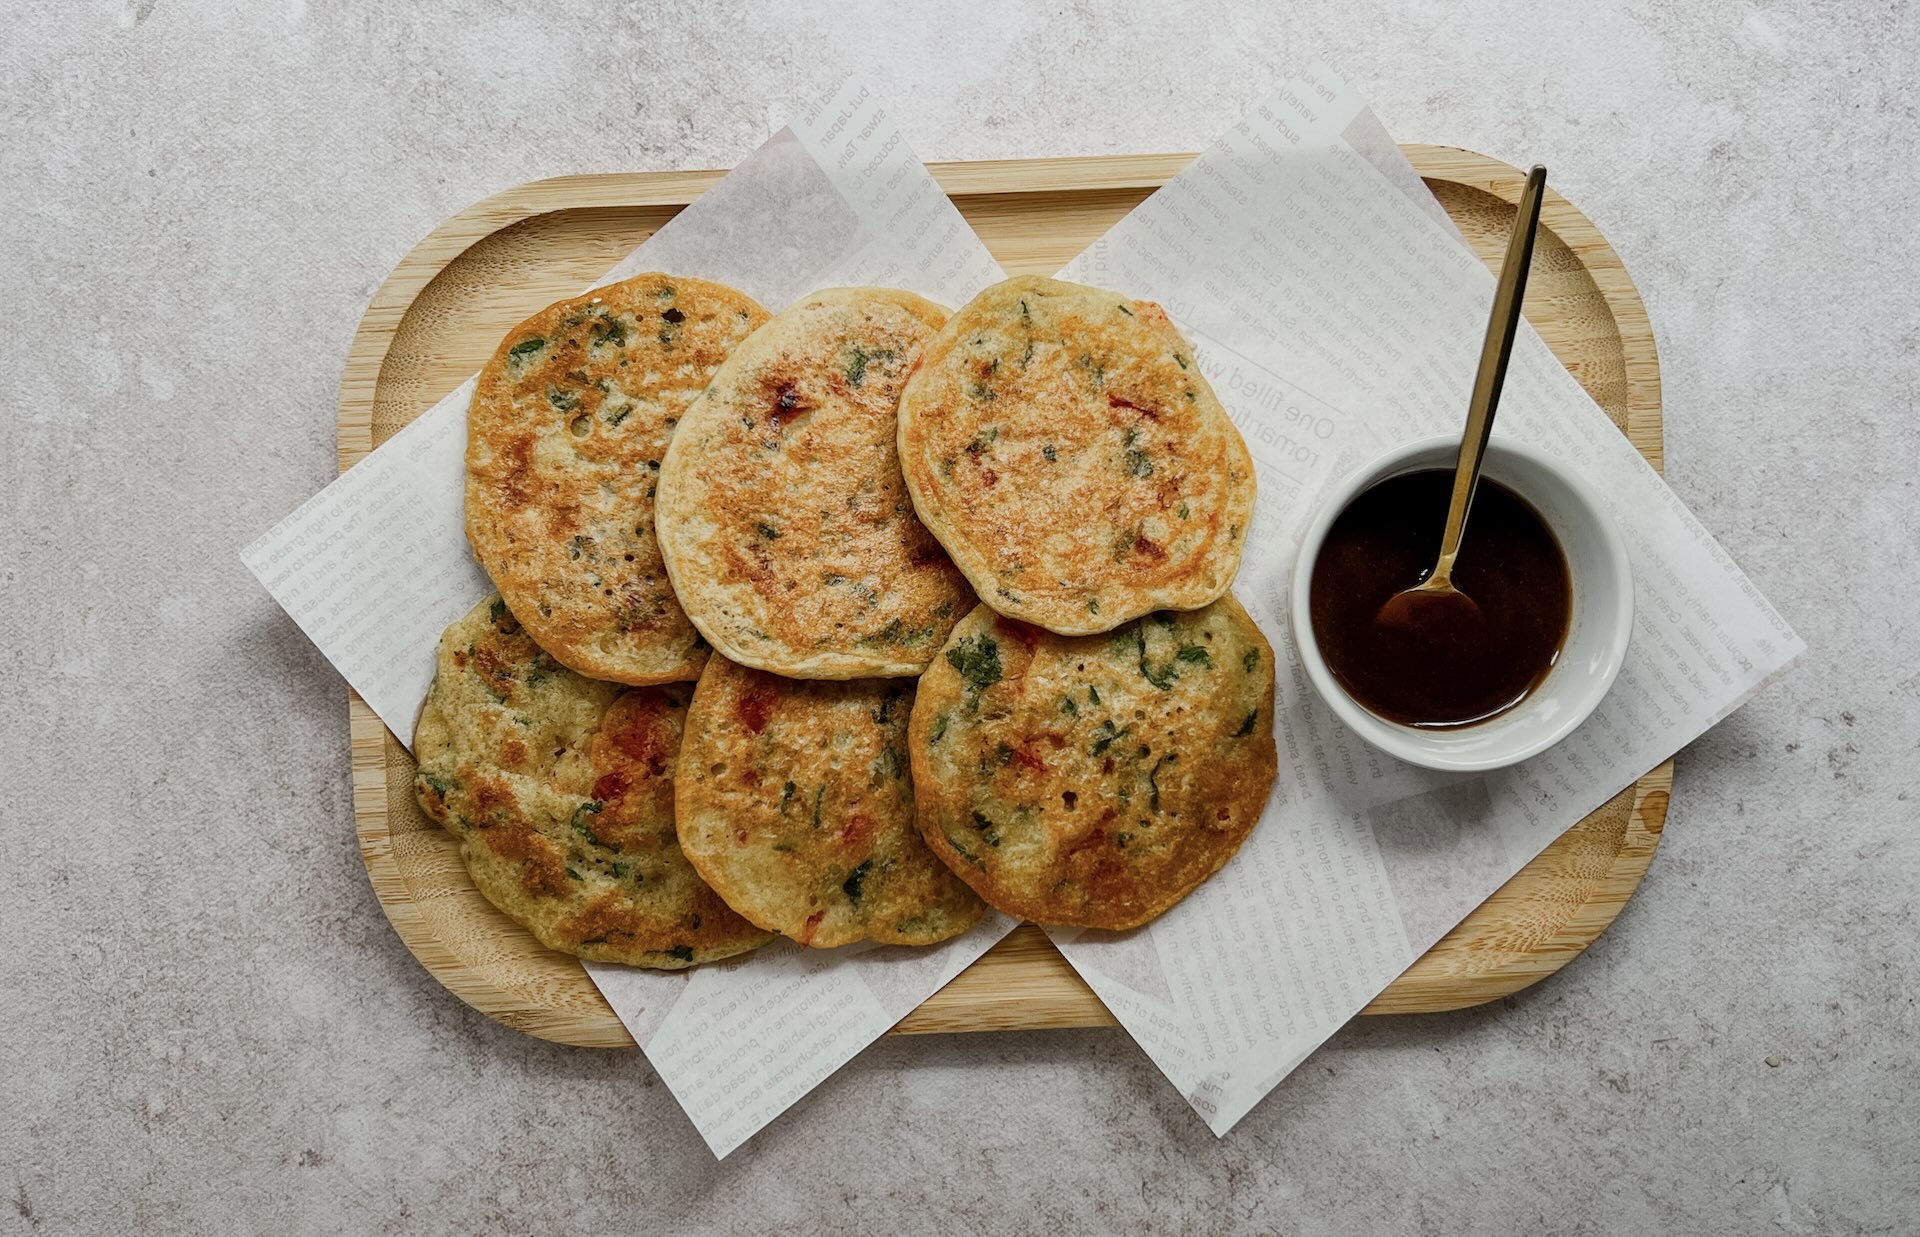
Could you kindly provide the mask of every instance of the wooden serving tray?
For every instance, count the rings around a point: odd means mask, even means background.
[[[510,327],[542,306],[579,292],[724,174],[702,171],[573,176],[526,184],[487,199],[441,224],[405,257],[380,288],[355,335],[343,381],[338,442],[343,471],[477,370]],[[634,1042],[573,957],[547,950],[483,899],[466,875],[453,837],[420,815],[412,798],[413,759],[357,695],[349,695],[356,826],[375,892],[402,940],[443,984],[475,1008],[533,1035],[582,1046],[631,1047]],[[1567,964],[1607,927],[1640,882],[1661,836],[1672,776],[1668,761],[1563,835],[1389,986],[1364,1013],[1436,1012],[1486,1002],[1526,987]],[[1617,256],[1586,217],[1549,189],[1525,309],[1555,353],[1656,469],[1663,462],[1658,358],[1645,309]],[[932,172],[1008,273],[1052,274],[1192,159],[1189,154],[937,164]],[[1114,1025],[1114,1019],[1036,927],[1023,925],[895,1027],[897,1033]],[[1408,145],[1405,152],[1487,263],[1498,261],[1512,218],[1523,174],[1505,163],[1453,148]]]

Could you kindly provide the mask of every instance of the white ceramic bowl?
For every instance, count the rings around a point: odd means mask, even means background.
[[[1310,681],[1336,715],[1361,738],[1403,761],[1430,768],[1466,772],[1490,770],[1516,764],[1560,742],[1592,713],[1613,683],[1623,663],[1633,624],[1633,583],[1625,542],[1594,491],[1562,464],[1534,448],[1496,438],[1490,442],[1481,473],[1523,497],[1548,523],[1566,556],[1573,594],[1569,629],[1558,660],[1541,683],[1519,705],[1487,722],[1454,730],[1422,729],[1382,719],[1358,704],[1336,681],[1321,654],[1311,627],[1309,603],[1313,565],[1334,520],[1359,494],[1387,478],[1415,471],[1453,468],[1458,438],[1447,436],[1408,443],[1373,461],[1330,490],[1306,534],[1292,581],[1291,620],[1297,647]]]

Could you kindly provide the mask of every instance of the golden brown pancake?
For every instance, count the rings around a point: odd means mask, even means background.
[[[1097,636],[1063,637],[979,607],[962,622],[920,683],[908,735],[920,828],[930,847],[996,909],[1043,923],[1123,930],[1149,922],[1184,897],[1231,858],[1262,813],[1278,767],[1273,735],[1274,667],[1269,643],[1231,593],[1200,611],[1154,613]]]
[[[960,934],[976,922],[985,909],[977,896],[928,850],[915,825],[913,790],[906,751],[906,729],[914,694],[912,681],[882,678],[839,682],[793,680],[737,665],[718,655],[711,658],[694,694],[675,792],[677,826],[683,850],[703,877],[746,919],[808,945],[826,948],[865,939],[895,944],[930,944]]]
[[[653,508],[659,470],[678,420],[734,346],[767,319],[764,309],[742,293],[713,283],[650,273],[550,306],[510,331],[480,375],[468,415],[466,514],[469,542],[514,614],[558,662],[591,677],[636,685],[696,679],[708,650],[675,599],[654,537]]]
[[[899,471],[894,414],[901,385],[922,344],[944,318],[944,310],[908,292],[858,288],[822,290],[785,309],[736,350],[683,419],[663,467],[655,521],[668,570],[686,613],[717,650],[738,663],[795,677],[841,679],[918,675],[973,601],[965,580],[915,516]]]
[[[440,641],[437,673],[416,731],[416,798],[425,813],[457,836],[468,870],[482,895],[549,947],[593,960],[674,969],[742,953],[772,938],[737,915],[701,880],[680,850],[673,822],[673,781],[690,688],[684,683],[631,689],[581,677],[545,655],[496,595],[450,627]]]
[[[1191,349],[1158,306],[1095,288],[1025,276],[990,287],[953,315],[934,337],[902,393],[898,415],[900,462],[917,511],[984,602],[1000,612],[1066,635],[1103,632],[1153,610],[1202,607],[1227,592],[1238,566],[1254,504],[1255,476],[1246,446],[1193,361]]]

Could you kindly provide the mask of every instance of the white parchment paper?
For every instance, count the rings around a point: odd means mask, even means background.
[[[1195,343],[1200,365],[1250,444],[1261,490],[1236,591],[1285,657],[1276,701],[1281,773],[1259,828],[1224,872],[1150,927],[1129,935],[1053,930],[1054,942],[1216,1132],[1221,1134],[1425,950],[1568,827],[1738,706],[1804,651],[1800,641],[1528,326],[1516,346],[1495,431],[1566,459],[1607,498],[1630,544],[1639,612],[1627,665],[1600,711],[1566,742],[1519,767],[1482,778],[1433,773],[1400,764],[1357,739],[1326,711],[1303,676],[1287,632],[1287,594],[1300,536],[1317,491],[1381,449],[1461,426],[1494,282],[1356,93],[1324,66],[1286,82],[1061,274],[1160,302]]]
[[[653,269],[731,283],[775,310],[819,287],[856,285],[899,286],[956,307],[1003,273],[864,86],[849,82],[829,92],[608,273],[601,284]],[[470,379],[243,551],[244,562],[397,736],[408,741],[432,677],[438,635],[493,589],[469,552],[464,531],[464,461]],[[590,963],[587,970],[716,1154],[722,1157],[845,1063],[1010,931],[1014,921],[993,913],[964,937],[929,950],[859,946],[811,953],[784,941],[727,963],[680,974]]]

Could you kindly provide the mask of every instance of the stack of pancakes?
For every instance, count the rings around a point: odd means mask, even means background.
[[[823,290],[772,316],[739,291],[698,280],[649,273],[545,309],[509,333],[483,371],[469,413],[467,524],[473,550],[500,590],[447,631],[415,740],[419,804],[455,835],[478,888],[548,946],[592,959],[671,968],[731,956],[783,934],[807,945],[930,944],[966,931],[988,906],[1042,922],[1121,930],[1151,921],[1221,867],[1256,823],[1275,777],[1273,651],[1229,591],[1255,498],[1251,457],[1160,307],[1086,287],[1027,277],[995,285],[953,315],[912,293],[869,288]]]

